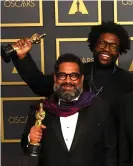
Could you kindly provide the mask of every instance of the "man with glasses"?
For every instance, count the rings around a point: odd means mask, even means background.
[[[85,73],[84,85],[84,89],[94,92],[101,97],[109,102],[113,105],[117,103],[119,98],[133,90],[133,75],[126,71],[116,65],[116,61],[121,54],[126,54],[129,49],[130,51],[130,39],[126,30],[120,25],[116,24],[113,22],[104,22],[100,25],[92,27],[88,37],[89,49],[93,52],[94,62],[90,63],[86,63],[84,66],[85,68],[84,75]],[[15,45],[20,47],[20,50],[17,50],[17,58],[13,59],[14,64],[19,73],[22,78],[36,94],[47,97],[51,95],[53,91],[54,80],[52,75],[45,75],[38,70],[33,60],[28,52],[31,48],[32,44],[28,39],[20,39]]]
[[[43,121],[43,125],[39,127],[34,126],[35,122],[35,110],[32,110],[28,117],[28,122],[25,129],[21,142],[24,152],[28,152],[28,143],[37,143],[41,141],[42,144],[39,156],[38,166],[44,165],[49,166],[83,166],[116,166],[117,162],[116,155],[116,141],[114,123],[111,115],[109,106],[104,102],[100,98],[96,97],[94,93],[87,91],[83,91],[84,70],[84,66],[79,58],[72,54],[65,54],[60,56],[56,62],[53,75],[54,79],[54,92],[50,98],[43,100],[43,106],[46,113],[46,117]],[[27,139],[29,134],[29,140]]]

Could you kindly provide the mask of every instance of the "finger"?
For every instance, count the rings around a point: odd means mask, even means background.
[[[25,38],[25,42],[30,48],[32,45],[32,43],[29,38]]]
[[[24,43],[22,39],[17,42],[19,46],[19,48],[23,48],[24,46],[24,44],[22,43]]]
[[[31,135],[31,137],[29,138],[34,139],[40,139],[41,141],[42,136],[35,135]]]
[[[34,138],[40,141],[42,138],[43,137],[36,137]]]
[[[42,132],[34,132],[36,133],[32,133],[36,136],[42,137],[40,136],[42,136]]]
[[[45,129],[46,127],[46,126],[42,124],[40,127],[42,128],[40,129]]]
[[[35,132],[39,132],[42,133],[42,128],[41,127],[37,127],[36,129],[35,127]]]
[[[40,139],[32,139],[31,142],[33,143],[37,143],[41,141]]]
[[[31,131],[30,134],[40,136],[42,136],[42,131]]]
[[[19,47],[19,45],[18,40],[17,42],[13,44],[13,47]]]
[[[38,135],[32,134],[31,134],[30,137],[32,139],[41,139],[43,137]]]
[[[43,138],[38,136],[33,135],[35,136],[31,135],[29,138],[31,139],[29,140],[39,140],[39,141]]]
[[[25,47],[29,44],[26,43],[26,39],[24,38],[19,41],[21,41],[21,45],[23,49]]]
[[[25,41],[27,44],[32,42],[30,40],[29,38],[25,38]]]
[[[22,38],[20,41],[22,45],[25,45],[26,42],[25,39],[26,38]]]
[[[36,131],[40,132],[42,131],[42,130],[40,126],[35,126],[33,127],[32,127],[31,131],[38,132]]]

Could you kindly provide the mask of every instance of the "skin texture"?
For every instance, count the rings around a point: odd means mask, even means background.
[[[18,59],[23,59],[26,55],[31,49],[32,47],[32,42],[31,44],[30,39],[27,38],[23,38],[19,40],[12,46],[14,47],[16,47],[20,48],[16,50],[17,54],[17,56],[20,58]]]
[[[116,61],[119,55],[119,47],[120,43],[119,38],[115,35],[111,33],[105,33],[101,34],[97,42],[96,46],[94,50],[94,57],[95,61],[102,65],[107,66],[109,66],[116,63]],[[105,48],[100,48],[100,44],[104,42],[109,43],[109,44],[106,44]],[[114,43],[113,45],[114,49],[116,46],[117,50],[115,51],[111,50],[109,45],[110,44],[111,44]]]
[[[75,85],[76,88],[77,87],[81,87],[82,89],[83,75],[78,79],[76,81],[72,81],[68,75],[66,79],[67,80],[59,80],[54,73],[54,80],[55,84],[61,85],[63,83],[70,83],[70,85],[68,84],[67,86],[67,84],[63,86],[62,87],[64,91],[66,91],[73,90]],[[63,72],[67,74],[74,73],[80,73],[78,64],[71,62],[64,62],[62,63],[61,63],[59,67],[59,71],[57,72]]]

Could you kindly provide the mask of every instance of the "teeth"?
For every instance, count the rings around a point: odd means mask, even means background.
[[[109,55],[105,54],[100,54],[105,57],[109,57]]]

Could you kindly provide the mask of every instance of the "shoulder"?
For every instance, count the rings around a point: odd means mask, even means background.
[[[130,72],[123,69],[119,67],[117,69],[117,74],[121,76],[122,77],[128,78],[129,79],[133,81],[133,73]]]

